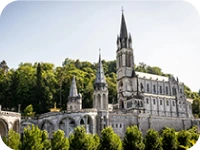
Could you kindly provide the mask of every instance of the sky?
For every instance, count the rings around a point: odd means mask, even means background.
[[[74,2],[66,1],[15,1],[6,6],[3,11],[0,18],[0,61],[5,60],[10,68],[17,68],[20,63],[31,62],[29,63],[40,62],[49,62],[55,64],[55,66],[61,66],[65,58],[78,59],[81,61],[98,62],[99,47],[101,50],[102,59],[107,61],[116,59],[116,45],[117,35],[120,31],[121,17],[121,7],[123,6],[127,28],[132,37],[135,62],[137,66],[141,62],[151,66],[157,66],[161,68],[163,72],[172,74],[191,88],[191,90],[197,92],[200,88],[200,73],[199,68],[200,60],[198,59],[200,55],[200,19],[197,10],[190,3],[183,1],[126,1],[128,2],[118,1],[102,2],[98,1],[88,2],[78,1]]]

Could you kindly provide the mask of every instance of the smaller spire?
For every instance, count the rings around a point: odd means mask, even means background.
[[[105,80],[103,67],[101,59],[101,52],[100,54],[101,50],[99,48],[99,59],[97,71],[96,75],[95,84],[99,84],[103,83],[106,84],[106,81]]]
[[[72,83],[70,88],[70,92],[69,97],[77,97],[78,95],[77,89],[76,85],[75,76],[73,76]]]

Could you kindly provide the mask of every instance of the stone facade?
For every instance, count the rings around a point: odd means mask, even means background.
[[[108,86],[105,79],[103,68],[101,60],[101,55],[99,55],[99,60],[96,77],[94,84],[94,90],[93,109],[82,109],[82,99],[81,94],[78,94],[76,86],[75,77],[73,79],[70,91],[69,100],[67,106],[67,111],[63,112],[53,112],[42,114],[38,119],[22,119],[21,132],[25,126],[32,124],[36,124],[42,129],[47,130],[51,138],[53,131],[60,129],[64,130],[66,136],[73,132],[73,129],[77,126],[81,125],[85,126],[87,132],[100,134],[101,130],[107,126],[112,126],[116,133],[123,137],[127,127],[131,125],[137,125],[144,135],[149,128],[153,128],[159,131],[166,126],[175,128],[176,130],[187,129],[195,125],[200,126],[200,120],[194,119],[192,113],[191,103],[187,101],[184,91],[184,84],[173,77],[166,77],[134,71],[134,57],[131,34],[128,34],[124,14],[122,14],[120,34],[117,38],[116,65],[117,67],[117,84],[118,104],[108,104]]]
[[[9,130],[12,129],[17,132],[21,132],[19,131],[20,127],[21,119],[21,115],[22,114],[8,111],[1,111],[0,109],[0,134],[1,136],[5,136],[7,135]]]

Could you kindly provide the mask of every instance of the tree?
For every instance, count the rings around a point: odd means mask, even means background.
[[[144,142],[145,146],[145,150],[160,150],[164,149],[162,147],[161,137],[160,139],[158,132],[157,131],[153,129],[149,129],[147,132]]]
[[[184,148],[180,146],[190,147],[191,146],[189,142],[189,141],[191,137],[191,136],[190,132],[183,130],[182,130],[179,132],[178,133],[177,137],[179,144],[178,150],[184,150]]]
[[[24,131],[22,143],[20,147],[21,150],[46,150],[50,149],[50,141],[48,139],[48,134],[46,130],[41,130],[36,126],[32,125],[31,127],[29,126],[26,128],[24,128]]]
[[[7,65],[6,61],[4,59],[1,63],[0,61],[0,71],[1,69],[6,73],[7,73],[9,69],[9,67]]]
[[[99,150],[121,150],[122,148],[122,143],[120,137],[115,133],[114,132],[112,128],[111,127],[107,127],[103,129],[101,133],[100,143],[99,148]]]
[[[78,127],[74,129],[74,132],[71,136],[70,134],[69,140],[70,146],[69,150],[80,150],[78,149],[85,150],[95,150],[98,146],[98,139],[97,137],[90,134],[87,134],[85,130],[84,126],[78,126]]]
[[[53,138],[51,140],[51,149],[54,150],[68,150],[69,148],[69,142],[67,138],[65,136],[64,132],[61,130],[59,130],[53,133]]]
[[[6,145],[15,150],[19,150],[19,147],[21,143],[20,141],[20,137],[19,133],[17,133],[11,129],[12,130],[9,130],[8,134],[8,138],[4,138],[6,139],[4,141]]]
[[[125,134],[125,136],[123,142],[123,146],[124,150],[144,150],[145,146],[143,142],[143,139],[141,131],[140,132],[137,126],[130,126],[132,127],[127,127]]]
[[[165,127],[167,128],[163,129],[161,136],[162,138],[162,144],[163,150],[176,150],[178,145],[177,136],[176,138],[175,130],[172,128]]]
[[[28,105],[24,110],[24,116],[32,116],[36,113],[34,111],[33,113],[33,108],[32,104]]]

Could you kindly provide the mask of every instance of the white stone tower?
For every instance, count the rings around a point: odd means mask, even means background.
[[[73,111],[77,111],[82,109],[82,97],[80,93],[78,95],[76,84],[75,78],[73,75],[72,83],[70,88],[70,92],[68,97],[67,110]]]
[[[107,110],[108,108],[108,89],[104,74],[103,66],[101,60],[101,54],[99,54],[99,59],[98,66],[97,70],[96,77],[94,84],[94,93],[93,108],[95,108],[99,110]]]
[[[125,19],[124,14],[122,9],[121,27],[120,30],[120,35],[117,36],[117,46],[116,57],[117,63],[117,84],[118,100],[119,108],[126,109],[127,107],[126,100],[127,100],[137,94],[138,89],[137,86],[137,78],[134,69],[134,56],[132,46],[132,41],[131,34],[128,35]]]

